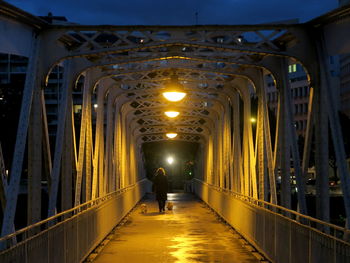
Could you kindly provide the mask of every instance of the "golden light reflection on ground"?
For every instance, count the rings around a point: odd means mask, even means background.
[[[159,213],[157,204],[152,195],[148,200],[141,201],[147,205],[147,214],[142,214],[139,206],[133,211],[124,225],[115,231],[109,242],[98,255],[94,262],[113,263],[117,262],[134,263],[181,263],[204,262],[212,263],[216,262],[229,263],[235,262],[250,263],[260,262],[254,255],[245,248],[239,240],[240,236],[233,230],[218,219],[215,214],[190,194],[172,193],[168,195],[168,201],[173,202],[174,206],[172,211],[167,210],[165,213]]]
[[[172,239],[171,241],[175,242],[178,244],[169,247],[177,249],[169,254],[173,255],[177,259],[176,263],[188,263],[197,262],[199,261],[194,259],[198,256],[194,253],[193,248],[197,245],[199,245],[202,240],[200,240],[197,238],[190,238],[192,237],[181,235],[183,236],[178,236]]]

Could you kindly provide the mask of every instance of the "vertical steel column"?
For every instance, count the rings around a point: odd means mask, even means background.
[[[82,113],[80,132],[79,147],[78,156],[77,169],[77,173],[75,185],[75,196],[74,205],[77,206],[81,203],[82,185],[82,178],[85,174],[83,173],[84,167],[84,159],[87,159],[88,157],[87,151],[85,149],[86,144],[88,143],[87,140],[88,118],[89,118],[88,114],[88,104],[91,104],[91,101],[88,101],[88,97],[90,97],[90,91],[91,89],[88,75],[84,80],[83,98]],[[85,179],[86,186],[87,183]]]
[[[86,128],[86,137],[85,141],[86,145],[85,150],[85,177],[86,175],[85,184],[86,182],[85,189],[86,199],[87,201],[91,200],[92,190],[92,166],[93,154],[92,121],[92,101],[91,99],[92,93],[91,72],[87,71],[85,75],[84,84],[84,90],[86,85],[87,86],[89,87],[88,93],[86,97],[86,116],[87,114],[86,123],[87,127]]]
[[[218,154],[219,160],[218,158],[219,172],[220,182],[219,186],[222,188],[225,188],[225,175],[226,171],[224,170],[225,160],[224,150],[225,132],[225,112],[223,111],[219,117],[219,121],[218,119],[220,125],[218,125],[219,133],[220,136],[218,138]]]
[[[290,92],[287,71],[287,64],[285,59],[281,59],[281,65],[279,77],[277,84],[277,88],[279,89],[279,95],[278,108],[279,112],[278,117],[278,145],[277,154],[279,153],[281,162],[280,166],[281,186],[281,205],[287,208],[291,208],[291,196],[290,173],[290,132],[288,128],[289,122],[291,121],[287,112],[287,103],[288,103],[286,98]]]
[[[95,143],[93,163],[93,169],[92,192],[92,200],[102,195],[103,191],[103,174],[101,174],[101,169],[103,173],[103,152],[104,122],[104,100],[106,89],[102,86],[98,87],[97,107],[96,109],[97,113],[96,122]]]
[[[118,111],[118,117],[119,115],[117,122],[117,163],[118,180],[119,184],[119,188],[123,188],[125,186],[124,183],[124,179],[122,173],[122,155],[123,157],[122,150],[122,126],[121,113],[119,108]]]
[[[250,196],[250,183],[251,182],[249,169],[250,165],[249,156],[249,141],[247,127],[247,113],[246,115],[247,107],[245,101],[244,102],[244,107],[243,112],[244,110],[243,117],[243,150],[242,148],[243,154],[243,159],[242,157],[243,165],[243,170],[244,190],[244,195]]]
[[[324,88],[321,83],[321,86],[316,88],[315,89],[314,103],[315,107],[315,130],[318,130],[315,134],[315,168],[317,177],[316,178],[316,217],[322,220],[329,221],[329,177],[328,172],[329,164],[328,141],[328,123],[326,107],[322,106],[326,104],[325,97],[320,94],[325,93]]]
[[[42,111],[43,107],[41,83],[39,81],[38,86],[33,93],[33,102],[32,106],[28,134],[28,188],[27,211],[27,224],[29,225],[37,222],[41,220],[41,191],[42,169],[42,134],[43,130],[42,123],[42,117],[43,119]]]
[[[236,187],[235,188],[237,192],[242,193],[243,193],[244,187],[244,181],[242,169],[242,155],[241,142],[240,121],[240,104],[239,95],[237,91],[234,91],[232,96],[233,96],[232,102],[233,104],[233,133],[234,139],[233,144],[234,150],[234,175]]]
[[[114,151],[115,173],[115,179],[116,189],[120,189],[121,187],[120,165],[120,121],[119,106],[117,103],[115,106],[115,118],[114,123],[115,121],[114,134],[114,146],[115,150]]]
[[[117,136],[117,132],[118,126],[117,128],[118,120],[118,108],[115,104],[114,106],[114,112],[113,131],[113,155],[112,159],[113,163],[112,174],[113,186],[114,184],[114,190],[117,190],[119,187],[118,180],[117,165],[118,151]]]
[[[34,90],[40,88],[37,82],[37,78],[40,74],[38,65],[39,63],[39,40],[36,35],[33,35],[31,46],[31,54],[29,58],[28,66],[23,94],[20,114],[16,140],[14,151],[14,155],[11,168],[10,181],[8,186],[6,207],[4,211],[4,216],[2,225],[1,236],[4,236],[11,233],[13,230],[14,219],[16,210],[19,186],[22,170],[23,160],[26,146],[26,142],[30,115]]]
[[[258,107],[256,135],[256,157],[258,172],[258,195],[259,199],[267,201],[266,198],[267,193],[268,193],[266,185],[266,176],[267,172],[266,165],[265,142],[264,135],[264,131],[263,110],[262,91],[263,87],[259,86],[257,86],[258,96]]]
[[[219,137],[219,120],[217,119],[215,120],[215,124],[216,130],[215,128],[215,133],[213,136],[213,167],[214,175],[213,173],[214,185],[216,186],[220,186],[220,177],[219,160]]]
[[[231,124],[230,120],[232,119],[231,117],[230,102],[228,98],[227,98],[225,110],[225,137],[224,148],[225,146],[225,165],[224,170],[226,173],[226,188],[228,189],[232,189],[231,170],[232,165],[230,161],[231,153],[232,152],[231,147]]]
[[[121,175],[123,188],[127,186],[128,186],[128,179],[126,176],[126,162],[127,158],[126,147],[126,138],[127,134],[125,126],[126,126],[125,119],[123,112],[121,112]]]
[[[232,191],[233,179],[233,171],[232,164],[233,166],[232,154],[233,150],[232,139],[232,132],[231,128],[232,118],[231,109],[232,107],[230,98],[227,98],[226,115],[226,145],[225,143],[226,151],[226,166],[225,170],[227,171],[227,182],[228,180],[227,188]]]
[[[298,203],[299,207],[301,213],[307,214],[307,211],[305,195],[305,188],[304,181],[302,177],[301,165],[297,140],[297,136],[294,121],[292,110],[291,91],[289,85],[287,85],[288,89],[285,94],[285,98],[286,122],[288,133],[287,133],[290,137],[290,142],[291,152],[293,159],[294,170],[294,174],[296,178],[297,190]],[[287,61],[282,59],[282,66],[285,70],[284,76],[288,75],[287,70]]]
[[[243,93],[244,105],[244,122],[243,120],[244,126],[243,138],[244,150],[244,164],[245,168],[244,175],[246,182],[246,195],[253,196],[254,198],[258,198],[257,187],[257,180],[256,175],[254,145],[252,131],[252,127],[250,119],[251,117],[251,109],[250,94],[248,90],[247,91],[248,87],[244,87]]]
[[[276,204],[277,204],[276,182],[274,166],[273,161],[273,155],[271,141],[271,134],[270,129],[269,116],[268,112],[269,112],[267,99],[266,96],[266,91],[264,83],[264,78],[263,73],[264,72],[260,71],[260,87],[262,87],[261,94],[262,109],[263,127],[263,133],[265,151],[265,155],[264,155],[267,161],[267,168],[270,191],[270,199],[271,203]]]
[[[43,179],[45,178],[47,181],[48,187],[48,191],[50,191],[51,183],[52,162],[51,157],[51,153],[49,137],[48,128],[47,118],[45,100],[44,96],[44,92],[42,89],[41,96],[42,109],[43,133],[43,152],[44,168],[43,166],[44,175]]]
[[[241,141],[240,120],[239,99],[239,95],[237,91],[236,90],[233,94],[232,106],[233,108],[233,160],[234,166],[233,164],[235,183],[236,186],[234,188],[238,193],[242,193],[243,189],[243,180],[241,179],[242,173],[242,160]]]
[[[222,184],[222,188],[226,188],[227,186],[227,180],[226,153],[226,140],[227,136],[226,131],[226,112],[224,108],[223,111],[221,115],[221,133],[222,135],[220,139],[221,148],[220,151],[221,156],[220,160],[221,166],[220,164],[221,170]]]
[[[61,98],[59,111],[58,122],[56,137],[55,149],[53,165],[51,179],[52,179],[51,186],[49,194],[49,198],[48,217],[53,216],[56,212],[57,197],[61,167],[62,154],[63,150],[64,142],[64,134],[66,129],[67,115],[71,113],[68,109],[70,104],[69,102],[71,99],[72,88],[70,85],[72,84],[71,77],[72,79],[71,73],[72,61],[69,59],[64,62],[64,79],[63,81]]]
[[[208,179],[208,183],[212,185],[216,185],[215,184],[213,173],[214,160],[213,157],[213,135],[211,134],[208,140],[208,150],[207,167]]]
[[[73,165],[76,165],[75,159],[73,162],[75,148],[74,137],[75,137],[74,126],[74,121],[72,107],[72,95],[71,90],[68,94],[68,100],[66,112],[66,118],[64,126],[65,126],[64,135],[64,139],[63,143],[64,147],[62,150],[61,165],[61,209],[63,211],[72,208],[73,204],[72,192],[73,188]],[[73,82],[66,88],[72,89]],[[65,88],[65,86],[62,87]]]
[[[77,175],[75,187],[75,206],[79,205],[81,201],[83,202],[91,200],[91,188],[92,166],[93,151],[92,138],[91,107],[92,109],[91,101],[91,97],[93,88],[91,81],[91,76],[92,72],[89,70],[85,72],[84,80],[83,97],[82,114],[80,132],[79,148],[77,166]]]
[[[104,177],[106,181],[107,185],[107,192],[111,192],[112,190],[112,152],[113,146],[112,142],[113,128],[113,124],[114,106],[113,108],[114,101],[114,97],[115,97],[112,91],[110,91],[108,95],[107,104],[107,110],[106,131],[106,137],[105,158],[105,162]]]
[[[268,199],[268,195],[270,192],[270,199],[271,203],[275,204],[277,203],[276,184],[275,174],[274,170],[273,161],[273,154],[272,150],[270,128],[268,110],[264,77],[263,71],[260,69],[258,76],[258,90],[259,108],[258,108],[260,116],[259,115],[258,121],[261,120],[261,129],[262,130],[258,129],[259,133],[260,143],[259,142],[260,147],[263,147],[263,150],[260,149],[259,158],[263,158],[264,161],[259,160],[260,171],[265,173],[265,176],[260,175],[260,180],[264,180],[265,193],[260,195],[264,197],[265,201],[269,201]],[[267,190],[269,187],[269,193]]]

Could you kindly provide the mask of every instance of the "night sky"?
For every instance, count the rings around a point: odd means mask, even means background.
[[[302,23],[336,8],[339,0],[223,0],[139,0],[40,0],[8,0],[6,1],[22,9],[35,15],[46,15],[51,12],[56,16],[65,16],[70,21],[82,24],[146,25],[191,25],[196,24],[196,11],[198,14],[198,24],[253,24],[273,22],[299,18]]]

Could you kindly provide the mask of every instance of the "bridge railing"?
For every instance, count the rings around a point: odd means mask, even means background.
[[[194,184],[195,193],[222,217],[271,261],[284,263],[317,262],[350,262],[350,244],[348,240],[350,234],[349,230],[299,213],[273,204],[236,193],[231,191],[207,184],[199,180],[195,179]]]
[[[148,180],[144,179],[135,184],[119,190],[94,200],[85,203],[66,211],[17,231],[0,239],[0,244],[3,250],[0,253],[0,263],[11,262],[81,262],[110,232],[144,195],[148,187]]]

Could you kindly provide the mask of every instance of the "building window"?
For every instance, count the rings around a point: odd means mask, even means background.
[[[73,107],[74,113],[81,113],[82,107],[82,105],[74,105]]]
[[[288,68],[288,72],[291,73],[298,71],[297,70],[297,65],[295,64],[291,64],[293,65],[289,65]]]

